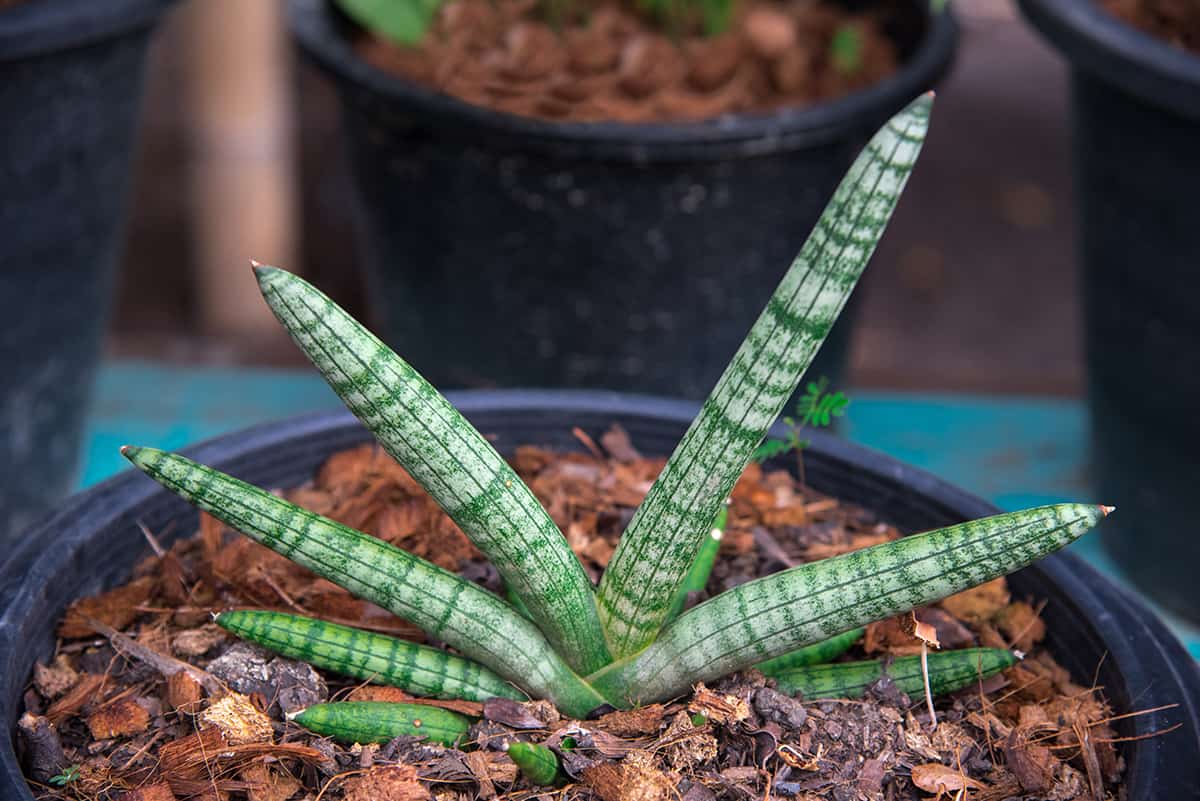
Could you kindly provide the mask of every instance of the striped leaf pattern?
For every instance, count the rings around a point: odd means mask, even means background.
[[[797,257],[629,525],[600,584],[598,596],[600,616],[613,657],[620,658],[636,652],[652,641],[669,614],[672,598],[693,561],[714,516],[811,361],[870,258],[918,156],[927,129],[932,97],[926,94],[912,103],[877,132],[852,166]]]
[[[526,696],[488,668],[445,651],[404,640],[302,616],[269,611],[241,610],[219,614],[216,623],[239,637],[254,642],[286,657],[303,661],[316,667],[360,679],[394,686],[419,696],[480,701],[495,697],[525,700]]]
[[[789,569],[736,587],[692,609],[662,631],[660,637],[644,651],[595,674],[590,680],[595,689],[626,704],[647,703],[680,694],[696,681],[708,681],[872,621],[884,619],[1014,571],[1068,544],[1095,525],[1109,510],[1096,505],[1060,504],[980,519]]]
[[[380,540],[303,509],[244,482],[180,456],[149,448],[125,448],[121,451],[134,464],[164,486],[249,537],[352,592],[395,613],[539,697],[550,699],[570,714],[584,714],[604,702],[565,665],[535,626],[511,609],[502,599],[473,583]]]
[[[886,674],[900,690],[913,697],[924,693],[924,675],[920,655],[897,658],[889,664],[881,661],[849,662],[798,667],[781,673],[774,677],[780,691],[808,699],[833,698],[861,698],[869,686]],[[935,696],[956,691],[997,673],[1016,663],[1016,657],[1008,650],[992,648],[974,648],[943,652],[935,652],[928,655],[928,670],[931,694]]]
[[[349,408],[373,432],[383,447],[421,484],[496,567],[550,641],[577,671],[590,672],[609,662],[591,582],[560,531],[532,493],[499,454],[446,399],[402,359],[322,293],[298,277],[277,268],[258,266],[256,271],[263,295],[275,315]]]
[[[320,735],[329,737],[347,744],[386,743],[399,736],[421,737],[448,746],[457,746],[462,744],[468,732],[471,720],[462,715],[430,705],[380,702],[335,702],[314,705],[291,717],[294,722]]]

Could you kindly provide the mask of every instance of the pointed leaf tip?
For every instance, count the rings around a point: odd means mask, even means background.
[[[1116,510],[1115,506],[1100,505],[1099,509],[1100,508],[1104,516],[1107,516],[1111,513]]]

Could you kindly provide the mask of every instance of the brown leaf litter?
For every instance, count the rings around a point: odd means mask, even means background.
[[[794,798],[804,801],[1049,798],[1065,801],[1101,801],[1118,793],[1123,766],[1108,704],[1099,689],[1080,686],[1039,644],[1047,633],[1036,599],[1014,599],[1001,579],[904,616],[874,624],[846,659],[896,656],[920,651],[914,631],[949,648],[979,645],[1016,646],[1029,654],[1023,662],[976,687],[937,701],[936,730],[922,706],[882,680],[860,701],[803,701],[781,694],[757,671],[736,674],[671,701],[582,721],[566,720],[547,702],[418,700],[395,688],[361,685],[239,642],[211,624],[211,613],[244,606],[301,613],[420,640],[414,627],[202,516],[198,532],[165,548],[147,531],[151,550],[126,585],[71,605],[60,626],[60,647],[47,664],[35,666],[17,736],[36,797],[96,801],[382,801],[555,798],[612,801],[703,801]],[[708,590],[697,601],[762,574],[895,538],[900,533],[866,510],[820,495],[781,470],[751,464],[732,492],[728,527]],[[453,569],[497,592],[499,576],[407,473],[371,444],[332,455],[310,483],[283,493],[292,500]],[[614,427],[596,442],[580,432],[584,452],[559,453],[532,446],[518,448],[512,462],[558,524],[593,579],[605,568],[619,537],[665,461],[642,456],[624,432]],[[403,736],[383,746],[346,747],[313,736],[286,720],[286,711],[333,697],[430,703],[476,717],[465,752]],[[544,743],[559,753],[567,781],[558,789],[530,787],[503,750],[513,739]],[[49,782],[73,765],[73,778],[61,787]]]

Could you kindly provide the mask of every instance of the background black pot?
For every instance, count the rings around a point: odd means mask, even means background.
[[[117,258],[145,53],[151,28],[171,0],[27,0],[0,12],[0,295],[5,311],[0,326],[0,477],[0,543],[8,533],[21,530],[68,493],[73,485],[91,380],[106,325],[110,291]]]
[[[1123,512],[1105,530],[1105,544],[1144,591],[1174,611],[1200,621],[1200,591],[1195,578],[1195,566],[1200,563],[1200,538],[1195,535],[1193,501],[1200,472],[1200,318],[1194,298],[1200,289],[1200,206],[1195,191],[1200,182],[1200,58],[1127,26],[1092,3],[1075,0],[1020,0],[1028,19],[1067,57],[1071,64],[1074,135],[1094,461],[1100,493]]]
[[[851,160],[877,126],[934,82],[949,65],[956,39],[956,26],[948,11],[928,19],[927,2],[912,0],[912,30],[899,32],[906,60],[901,71],[884,82],[836,102],[772,114],[733,116],[708,122],[671,124],[553,123],[492,112],[402,81],[371,67],[352,50],[349,27],[326,0],[290,0],[290,25],[303,48],[337,81],[359,204],[361,237],[376,309],[388,338],[437,386],[566,386],[616,388],[697,397],[706,395],[801,245]],[[844,313],[809,375],[841,376],[850,316]],[[485,360],[464,355],[481,353],[479,341],[491,343]]]
[[[1050,649],[1079,682],[1090,685],[1094,676],[1119,711],[1178,704],[1172,708],[1119,721],[1122,735],[1137,737],[1180,724],[1180,728],[1162,736],[1122,743],[1129,801],[1200,797],[1200,673],[1178,643],[1145,608],[1073,556],[1059,553],[1011,577],[1015,593],[1045,599]],[[114,586],[126,578],[147,548],[137,522],[143,522],[167,540],[194,531],[197,516],[189,506],[140,474],[126,473],[74,498],[58,515],[42,524],[0,572],[0,717],[12,733],[33,662],[53,654],[56,623],[70,600]],[[698,409],[694,404],[604,393],[554,392],[483,392],[452,394],[450,399],[482,430],[496,435],[497,446],[508,453],[520,443],[535,443],[563,449],[580,447],[570,430],[577,425],[597,436],[615,421],[628,429],[634,443],[646,453],[670,453]],[[807,480],[817,488],[868,507],[907,530],[920,530],[994,512],[995,508],[923,472],[817,431],[805,456]],[[218,439],[188,451],[192,457],[269,488],[306,482],[329,453],[366,441],[370,436],[345,411],[299,418]],[[0,798],[29,798],[10,736],[1,750]],[[56,541],[52,548],[43,547],[52,535]]]

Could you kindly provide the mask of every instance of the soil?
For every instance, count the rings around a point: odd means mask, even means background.
[[[1101,5],[1111,13],[1133,26],[1161,39],[1176,47],[1200,54],[1200,4],[1193,0],[1101,0]]]
[[[680,699],[582,722],[564,719],[547,703],[423,701],[391,688],[361,685],[233,640],[211,622],[211,613],[240,606],[293,611],[419,640],[416,629],[202,515],[198,532],[164,549],[148,530],[150,552],[123,587],[74,603],[59,625],[59,646],[49,662],[35,666],[18,729],[18,747],[35,797],[98,801],[316,801],[384,801],[559,798],[610,801],[701,801],[794,798],[806,801],[1035,798],[1097,801],[1117,797],[1123,765],[1102,688],[1078,686],[1039,644],[1046,633],[1036,600],[1012,598],[1003,578],[916,612],[948,649],[976,645],[1019,648],[1026,658],[1002,674],[939,701],[935,728],[920,698],[910,699],[883,679],[860,701],[802,701],[781,694],[756,670],[733,675]],[[765,573],[898,537],[900,533],[868,512],[805,488],[785,470],[751,465],[734,490],[722,550],[708,589],[714,593]],[[410,477],[375,446],[368,445],[333,455],[308,485],[285,492],[291,500],[367,531],[499,591],[496,573]],[[620,533],[665,461],[641,456],[623,431],[613,428],[597,443],[577,432],[588,452],[561,453],[525,446],[512,459],[595,578],[607,564]],[[384,746],[341,747],[290,724],[286,714],[330,698],[420,701],[477,716],[466,751],[400,737]],[[567,735],[577,743],[562,755],[569,782],[555,790],[530,786],[502,749],[514,738],[558,746]],[[882,658],[919,652],[920,646],[901,618],[872,625],[846,659]]]
[[[859,13],[815,0],[747,0],[736,5],[734,21],[726,32],[713,38],[684,32],[668,33],[633,10],[633,6],[583,0],[579,19],[554,27],[539,19],[535,0],[453,0],[442,7],[430,32],[419,46],[404,47],[362,33],[356,44],[360,54],[373,65],[470,103],[518,115],[554,120],[637,122],[695,120],[740,112],[759,112],[826,101],[876,83],[896,70],[900,57],[890,28],[911,27],[914,10],[901,11],[902,3],[880,2]],[[832,44],[837,35],[857,39],[857,57],[848,62]]]

